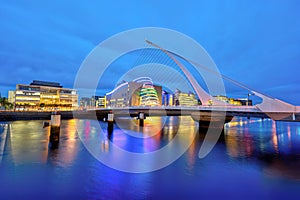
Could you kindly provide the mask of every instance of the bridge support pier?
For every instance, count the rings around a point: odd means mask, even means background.
[[[205,137],[208,132],[209,128],[211,130],[210,134],[220,134],[218,141],[224,141],[225,139],[224,126],[224,122],[220,122],[216,121],[212,122],[206,121],[199,121],[199,134],[204,136]]]
[[[58,146],[60,137],[60,131],[61,119],[61,115],[54,113],[51,116],[50,128],[50,132],[49,141],[52,147],[52,148],[56,148]]]
[[[139,126],[143,127],[144,126],[144,122],[145,116],[143,112],[139,112],[138,117],[139,122]]]
[[[217,135],[221,130],[220,140],[224,140],[225,139],[224,130],[224,125],[232,120],[233,116],[227,115],[225,114],[227,113],[221,113],[203,112],[198,112],[196,113],[192,113],[191,118],[192,116],[193,120],[199,122],[199,134],[207,135],[208,129],[212,129],[213,130],[212,134],[213,133],[215,132]],[[225,115],[225,119],[224,117]]]
[[[114,114],[112,113],[108,113],[107,119],[108,123],[107,129],[108,135],[111,135],[113,133],[114,121]]]

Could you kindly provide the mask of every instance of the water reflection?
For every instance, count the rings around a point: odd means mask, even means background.
[[[7,133],[9,129],[9,125],[8,124],[0,123],[0,164],[1,164],[4,152],[5,145],[7,136]]]
[[[273,147],[276,153],[279,153],[278,144],[278,137],[276,129],[276,123],[274,120],[272,123],[272,130],[271,128],[272,132],[272,139]]]
[[[6,141],[2,141],[1,143],[4,143],[5,155],[11,157],[11,162],[16,166],[20,165],[35,164],[45,164],[49,162],[56,165],[65,166],[71,165],[73,163],[77,153],[78,149],[79,140],[76,131],[76,120],[62,121],[61,127],[59,148],[55,149],[51,149],[49,145],[49,136],[50,128],[43,128],[43,121],[39,120],[33,121],[19,121],[11,122],[9,126],[10,128],[6,137]]]
[[[300,132],[299,123],[277,122],[269,120],[237,118],[225,126],[225,142],[228,155],[233,158],[245,158],[262,154],[283,155],[292,154],[296,155],[300,154]],[[180,123],[185,127],[183,140],[192,140],[193,133],[197,128],[197,123],[188,118],[172,117],[152,117],[145,120],[145,126],[141,127],[134,125],[123,119],[119,121],[122,125],[122,129],[118,127],[115,127],[113,134],[106,137],[100,143],[100,147],[101,151],[105,152],[109,151],[109,141],[121,148],[134,152],[149,152],[157,150],[168,144],[176,136]],[[16,165],[30,163],[46,163],[48,159],[49,149],[48,143],[49,133],[49,128],[42,128],[42,121],[37,120],[35,121],[18,121],[10,123],[11,129],[8,138],[11,144],[11,154]],[[76,125],[80,125],[83,138],[88,141],[99,140],[99,130],[97,130],[96,123],[100,123],[102,129],[105,131],[106,123],[90,120],[67,120],[62,122],[61,133],[61,142],[58,149],[50,153],[59,157],[57,159],[68,165],[72,163],[77,154],[79,146]],[[195,146],[191,146],[186,153],[190,154],[195,154]],[[127,134],[129,131],[136,132],[140,136],[136,138]],[[160,129],[156,128],[153,134],[151,131],[153,127],[163,127]],[[4,146],[3,138],[0,145]],[[199,140],[197,145],[199,146]]]
[[[73,119],[72,120],[64,121],[63,122],[61,126],[60,139],[60,143],[58,148],[56,149],[49,149],[48,162],[52,164],[61,166],[65,167],[69,166],[73,164],[78,152],[80,147],[79,144],[80,144],[79,139],[77,133],[76,126],[77,120]]]
[[[111,136],[107,133],[107,123],[99,121],[90,120],[90,126],[96,129],[96,135],[95,139],[84,140],[84,131],[86,128],[82,122],[77,130],[87,150],[96,158],[109,165],[120,166],[118,169],[144,171],[153,168],[151,167],[158,168],[158,166],[164,166],[160,163],[167,162],[177,158],[185,152],[193,141],[194,138],[197,131],[197,125],[189,116],[173,117],[155,117],[147,118],[148,121],[144,123],[144,127],[141,129],[140,127],[132,126],[131,119],[122,118],[118,120],[118,123],[114,125],[114,130]],[[155,127],[153,126],[162,127],[160,130],[154,128],[154,133],[151,133],[151,127]],[[128,134],[132,127],[134,134]],[[120,129],[119,124],[123,124],[122,125]]]
[[[159,149],[168,144],[176,135],[178,133],[179,127],[184,128],[185,140],[193,140],[193,134],[190,134],[196,132],[197,127],[195,122],[188,117],[148,117],[144,124],[144,127],[140,127],[135,124],[131,123],[132,119],[128,118],[122,118],[117,120],[118,122],[115,126],[112,134],[107,133],[107,123],[99,121],[91,120],[80,120],[78,129],[79,133],[82,137],[87,143],[99,142],[100,148],[103,152],[109,151],[110,146],[109,142],[110,140],[113,144],[122,149],[133,152],[151,152]],[[106,137],[101,137],[98,135],[102,132],[98,129],[101,128]],[[157,127],[152,131],[151,131],[153,127]],[[158,127],[162,127],[159,130]],[[88,131],[90,135],[87,134]],[[129,134],[127,133],[132,132]]]
[[[300,178],[300,174],[299,170],[300,164],[300,137],[298,133],[299,123],[287,122],[277,122],[270,120],[251,120],[243,119],[241,124],[241,119],[237,118],[226,126],[225,131],[226,137],[225,141],[228,155],[232,158],[239,159],[250,159],[254,158],[259,160],[264,163],[264,171],[266,175],[275,176],[282,176],[293,177],[297,179]]]
[[[79,132],[86,141],[95,141],[98,146],[99,152],[108,153],[111,149],[111,145],[115,145],[122,149],[132,152],[144,153],[155,151],[169,144],[177,134],[180,126],[184,127],[181,132],[181,142],[193,140],[193,132],[197,132],[198,126],[194,121],[187,117],[153,117],[145,119],[145,126],[141,127],[128,123],[128,119],[120,119],[118,123],[122,124],[122,128],[115,127],[113,134],[100,138],[96,123],[100,124],[105,133],[107,123],[90,120],[67,120],[62,122],[61,131],[61,141],[58,149],[50,149],[48,144],[49,134],[49,128],[42,128],[42,121],[18,121],[10,123],[11,129],[7,137],[10,144],[10,148],[5,150],[10,154],[15,165],[30,163],[39,163],[41,164],[49,162],[56,165],[65,166],[70,166],[74,161],[81,147],[76,128],[78,124],[80,128]],[[233,159],[241,159],[257,157],[263,160],[277,159],[281,156],[292,155],[300,155],[300,132],[299,123],[277,122],[270,120],[236,118],[225,126],[225,143],[228,156]],[[195,165],[196,154],[203,140],[204,136],[192,143],[187,151],[188,165],[191,167]],[[3,152],[5,143],[3,140],[4,134],[0,134],[1,138],[1,147]],[[140,136],[136,137],[127,133],[131,131]],[[151,131],[154,126],[161,127],[161,129],[156,128],[153,134]]]
[[[43,121],[37,120],[39,121],[17,121],[12,123],[10,129],[9,139],[11,144],[11,149],[10,149],[13,159],[14,165],[19,165],[29,163],[46,163],[48,154],[48,144],[49,132],[47,129],[43,129]]]
[[[245,157],[250,156],[257,152],[264,153],[280,154],[293,153],[299,153],[298,149],[294,149],[294,143],[299,143],[300,139],[297,133],[298,123],[284,122],[277,122],[269,120],[251,120],[245,121],[241,123],[240,119],[236,119],[237,121],[230,122],[225,128],[226,142],[228,150],[228,154],[233,157]]]
[[[58,196],[63,197],[66,192],[75,197],[85,194],[86,199],[123,199],[142,199],[156,197],[169,197],[175,190],[179,193],[198,195],[197,197],[211,197],[211,188],[218,188],[218,192],[225,194],[235,194],[244,193],[240,197],[251,194],[253,190],[257,192],[268,190],[275,194],[285,194],[285,189],[294,192],[298,192],[300,176],[300,123],[278,122],[267,120],[238,118],[224,127],[224,141],[218,143],[207,157],[199,160],[198,153],[205,135],[198,132],[198,124],[189,117],[171,117],[161,118],[157,117],[145,122],[145,126],[141,128],[126,122],[127,119],[123,119],[122,129],[116,125],[113,134],[107,135],[107,123],[90,120],[63,120],[61,128],[61,139],[58,149],[49,149],[49,128],[42,129],[42,121],[22,121],[10,122],[11,130],[6,140],[2,139],[4,131],[0,128],[0,146],[3,152],[0,174],[0,194],[14,194],[16,189],[28,184],[27,191],[17,191],[21,193],[38,191],[37,186],[42,187],[40,199],[46,194],[52,195],[53,199]],[[141,174],[124,173],[111,169],[94,159],[79,139],[79,134],[85,141],[94,142],[95,150],[100,154],[109,155],[121,164],[130,163],[134,167],[138,165],[146,168],[160,161],[153,159],[148,162],[132,163],[112,148],[112,145],[116,145],[120,148],[133,152],[143,153],[154,152],[158,149],[165,147],[178,135],[178,140],[172,147],[177,147],[192,141],[191,145],[181,157],[166,168],[151,173]],[[99,137],[99,122],[105,137]],[[153,126],[162,127],[155,129],[155,134],[149,132]],[[131,131],[144,138],[127,134]],[[173,152],[168,152],[164,155],[168,157]],[[194,132],[198,133],[194,140]],[[171,195],[175,200],[177,195]]]

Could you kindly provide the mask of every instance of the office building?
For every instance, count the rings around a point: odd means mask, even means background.
[[[171,93],[165,92],[167,91],[162,91],[162,105],[165,106],[173,106],[174,104],[174,97],[172,96],[175,96]]]
[[[8,91],[8,102],[12,104],[16,103],[15,102],[15,92],[17,91]]]
[[[186,93],[182,92],[178,89],[176,89],[174,96],[174,102],[176,106],[195,106],[199,105],[198,100],[196,98],[195,94],[191,93],[192,92]]]
[[[79,102],[80,109],[81,108],[90,108],[95,107],[95,103],[92,98],[86,97],[82,97]]]
[[[124,81],[117,86],[114,90],[106,94],[106,101],[107,107],[117,107],[138,106],[160,106],[162,102],[162,88],[161,86],[153,85],[153,83],[151,79],[147,77],[142,77],[134,80],[130,82],[126,82]]]
[[[28,85],[26,84],[17,84],[15,92],[11,91],[9,93],[9,97],[10,101],[14,103],[16,110],[70,110],[74,109],[78,107],[78,96],[77,91],[73,89],[64,88],[59,84],[61,83],[40,81],[35,80]],[[14,99],[13,97],[14,94]]]
[[[106,96],[92,96],[93,105],[97,108],[106,108]]]
[[[250,100],[246,98],[234,99],[236,98],[230,98],[226,96],[220,95],[216,96],[213,96],[217,99],[224,102],[228,103],[232,105],[243,106],[248,106],[246,105],[252,106],[252,100]]]

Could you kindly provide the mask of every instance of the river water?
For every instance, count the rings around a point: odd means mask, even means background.
[[[204,139],[205,135],[198,131],[198,125],[189,117],[151,117],[146,120],[143,130],[127,119],[121,119],[111,135],[107,136],[106,129],[106,123],[92,120],[62,120],[60,142],[58,148],[51,148],[48,143],[49,133],[49,128],[42,128],[43,120],[26,121],[2,122],[0,128],[0,199],[134,199],[213,199],[217,198],[234,199],[299,199],[300,193],[300,123],[286,122],[277,122],[267,119],[256,119],[236,118],[231,122],[225,125],[225,139],[219,141],[210,153],[204,158],[200,159],[198,153]],[[191,145],[176,161],[165,167],[152,172],[144,173],[131,173],[115,170],[101,163],[93,153],[95,150],[99,153],[110,153],[111,149],[111,143],[127,151],[138,153],[146,153],[155,151],[169,144],[177,134],[181,143],[191,139]],[[116,153],[111,155],[113,159],[126,164],[126,160]],[[95,141],[93,150],[88,148],[86,141]],[[102,127],[104,137],[99,137],[99,127]],[[137,163],[142,167],[147,167],[148,163]],[[133,137],[139,134],[145,138]],[[184,124],[181,130],[179,124]]]

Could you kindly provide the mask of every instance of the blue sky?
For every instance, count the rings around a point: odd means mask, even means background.
[[[211,56],[222,73],[234,79],[265,93],[294,104],[300,105],[300,80],[299,76],[300,50],[300,3],[296,1],[184,1],[180,3],[174,1],[129,1],[112,2],[95,0],[85,1],[63,1],[0,0],[0,64],[1,68],[0,79],[0,90],[2,95],[6,97],[8,89],[14,89],[16,83],[29,83],[34,79],[61,82],[64,87],[72,87],[77,72],[82,62],[92,49],[102,41],[115,34],[130,29],[151,26],[169,28],[183,33],[193,38],[203,46]]]

